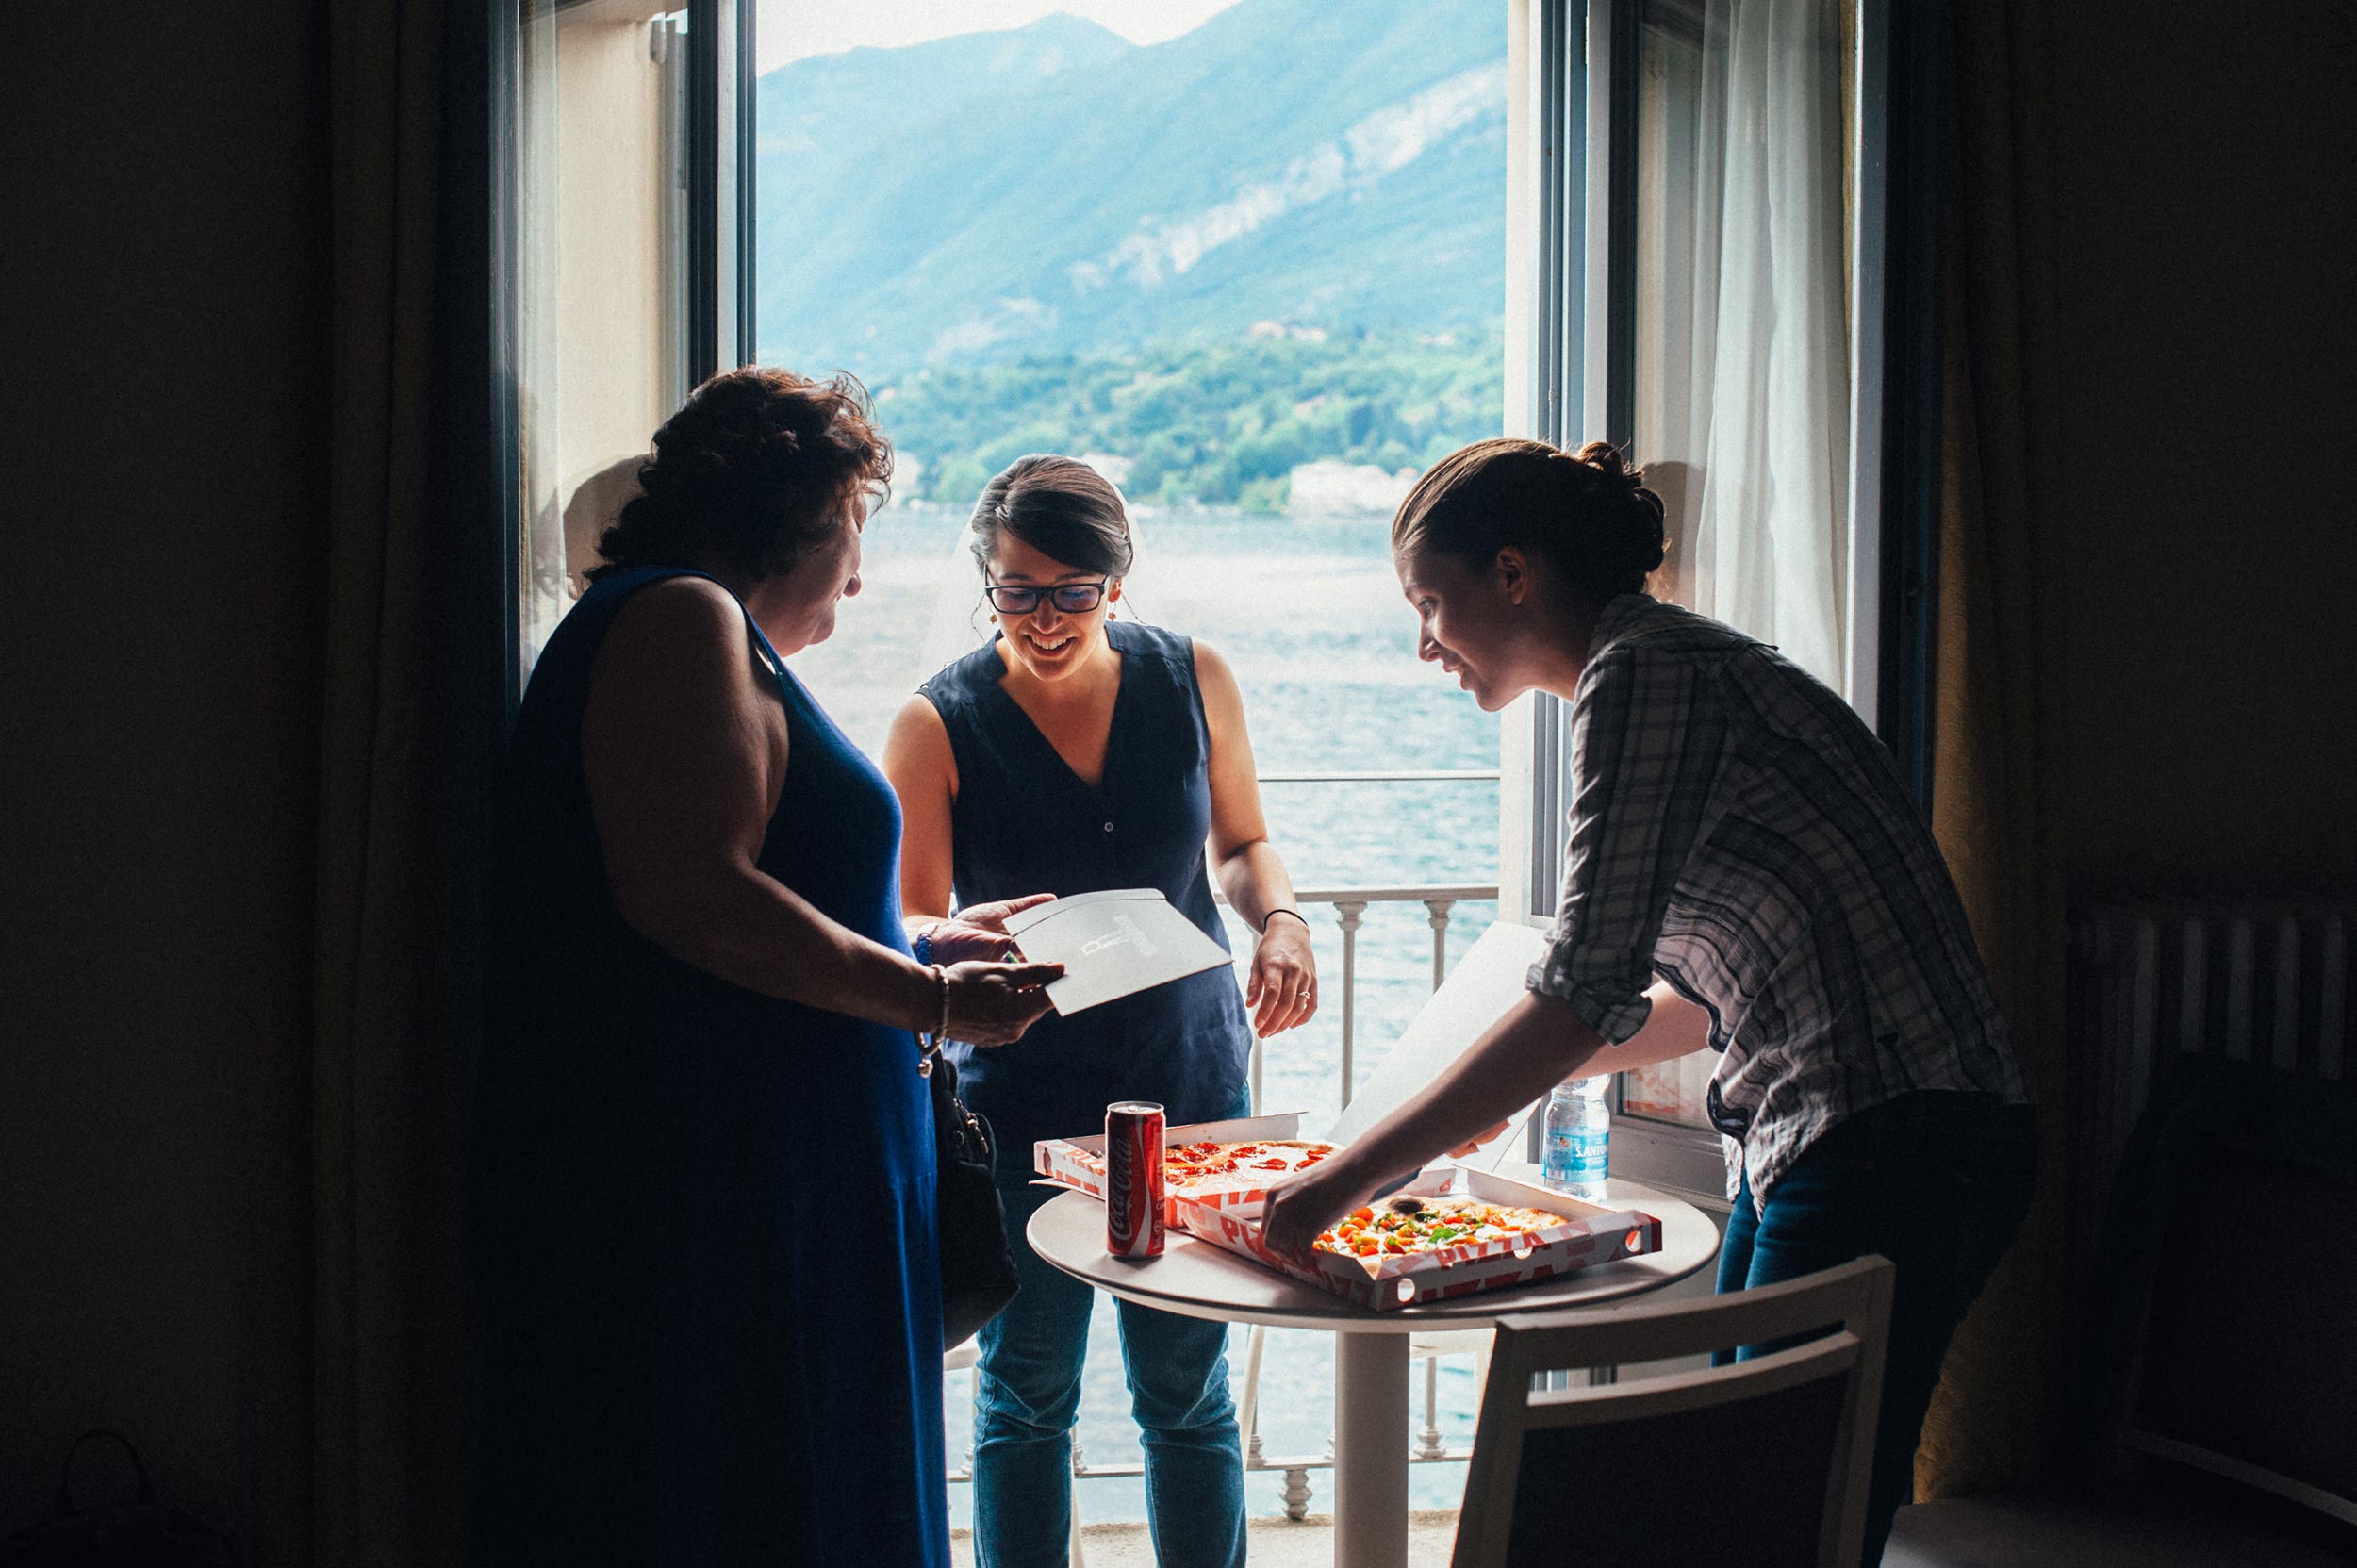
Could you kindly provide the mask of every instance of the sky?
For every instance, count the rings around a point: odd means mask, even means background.
[[[957,34],[1014,29],[1058,11],[1090,19],[1139,44],[1157,42],[1189,31],[1236,0],[755,0],[758,68],[763,73],[805,56],[838,52],[864,45],[897,47]]]

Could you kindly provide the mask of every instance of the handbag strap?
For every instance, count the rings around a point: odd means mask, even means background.
[[[84,1446],[94,1439],[111,1440],[128,1457],[136,1478],[139,1503],[145,1505],[155,1505],[157,1497],[149,1474],[141,1457],[126,1437],[114,1429],[91,1428],[77,1438],[69,1449],[62,1465],[58,1490],[53,1508],[56,1517],[69,1517],[82,1510],[73,1493],[74,1466]]]

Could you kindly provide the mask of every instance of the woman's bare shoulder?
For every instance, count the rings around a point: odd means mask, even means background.
[[[897,713],[889,728],[881,761],[883,771],[904,797],[915,787],[929,784],[947,788],[953,796],[956,789],[956,765],[948,727],[932,702],[921,692],[911,696]]]
[[[1212,680],[1230,687],[1236,684],[1232,669],[1226,658],[1211,644],[1203,639],[1197,637],[1188,639],[1198,682]]]
[[[1240,686],[1230,665],[1211,645],[1199,639],[1193,639],[1193,649],[1195,679],[1207,710],[1217,718],[1232,714],[1241,717],[1244,702]]]
[[[617,613],[596,654],[590,700],[595,706],[602,696],[633,704],[677,704],[689,709],[744,705],[756,684],[744,611],[728,589],[706,578],[682,575],[650,584],[636,591]]]
[[[920,691],[910,696],[896,713],[890,731],[891,737],[906,736],[913,739],[938,737],[945,746],[948,740],[948,730],[939,711],[928,696]]]
[[[733,595],[717,582],[701,575],[685,574],[658,580],[636,590],[616,614],[608,636],[629,630],[632,635],[643,636],[657,633],[708,639],[724,637],[733,643],[741,634],[745,612]]]

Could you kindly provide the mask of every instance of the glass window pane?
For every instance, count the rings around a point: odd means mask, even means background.
[[[686,392],[684,141],[687,63],[685,14],[651,0],[596,0],[571,5],[525,0],[520,15],[519,400],[524,499],[519,619],[525,668],[577,591],[599,537],[635,487],[635,468],[654,429]]]
[[[1641,8],[1637,87],[1638,190],[1635,454],[1667,506],[1671,549],[1653,591],[1767,639],[1837,690],[1844,685],[1849,568],[1851,61],[1854,10],[1840,0],[1653,0]],[[1697,1055],[1624,1075],[1622,1106],[1629,1113],[1701,1126],[1712,1058]]]
[[[1635,454],[1668,505],[1673,546],[1656,591],[1771,641],[1838,690],[1842,686],[1848,567],[1849,381],[1847,147],[1848,8],[1838,0],[1656,0],[1642,8],[1638,88],[1638,267]]]
[[[831,640],[793,655],[793,668],[855,740],[873,749],[917,683],[995,635],[962,529],[988,477],[1026,452],[1081,456],[1123,488],[1140,536],[1119,612],[1213,645],[1236,671],[1261,773],[1269,832],[1300,890],[1495,883],[1499,723],[1415,654],[1415,623],[1390,568],[1388,520],[1410,482],[1435,459],[1505,426],[1508,4],[1501,0],[1335,5],[1162,0],[1069,14],[1048,2],[1001,9],[762,0],[755,173],[756,341],[762,360],[811,374],[846,367],[866,381],[900,456],[892,503],[866,522],[861,590]],[[1401,1034],[1432,988],[1435,915],[1414,897],[1369,901],[1355,934],[1353,1042],[1360,1076]],[[1320,1015],[1265,1050],[1261,1104],[1324,1129],[1342,1107],[1342,929],[1333,902],[1305,900],[1324,979]],[[1270,1455],[1311,1451],[1331,1427],[1329,1345],[1308,1335],[1295,1346],[1273,1340],[1261,1373],[1261,1434]],[[1096,1463],[1136,1453],[1111,1314],[1099,1314],[1081,1402],[1081,1448]],[[1096,1478],[1077,1493],[1094,1517],[1142,1516],[1145,1492],[1134,1478]],[[1449,911],[1448,958],[1462,955],[1495,906],[1469,898]],[[1454,1504],[1443,1466],[1415,1481],[1420,1507]],[[1278,1474],[1250,1477],[1254,1512],[1280,1509]],[[1470,1429],[1476,1391],[1467,1384],[1447,1402],[1450,1429]],[[949,1453],[964,1459],[964,1403],[953,1393]],[[1442,779],[1332,778],[1394,769],[1449,771]]]

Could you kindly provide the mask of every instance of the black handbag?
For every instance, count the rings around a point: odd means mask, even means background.
[[[45,1519],[0,1538],[0,1568],[235,1568],[239,1557],[227,1536],[201,1518],[160,1504],[142,1461],[129,1441],[117,1432],[93,1428],[78,1438],[67,1452],[58,1494]],[[137,1490],[133,1499],[84,1506],[75,1499],[73,1486],[74,1463],[84,1445],[95,1439],[110,1440],[128,1456]]]
[[[1009,1249],[1004,1213],[996,1183],[994,1140],[987,1121],[958,1098],[955,1065],[939,1050],[938,1042],[926,1042],[921,1065],[931,1086],[937,1171],[937,1215],[945,1350],[963,1342],[997,1315],[1016,1295],[1019,1283]]]

